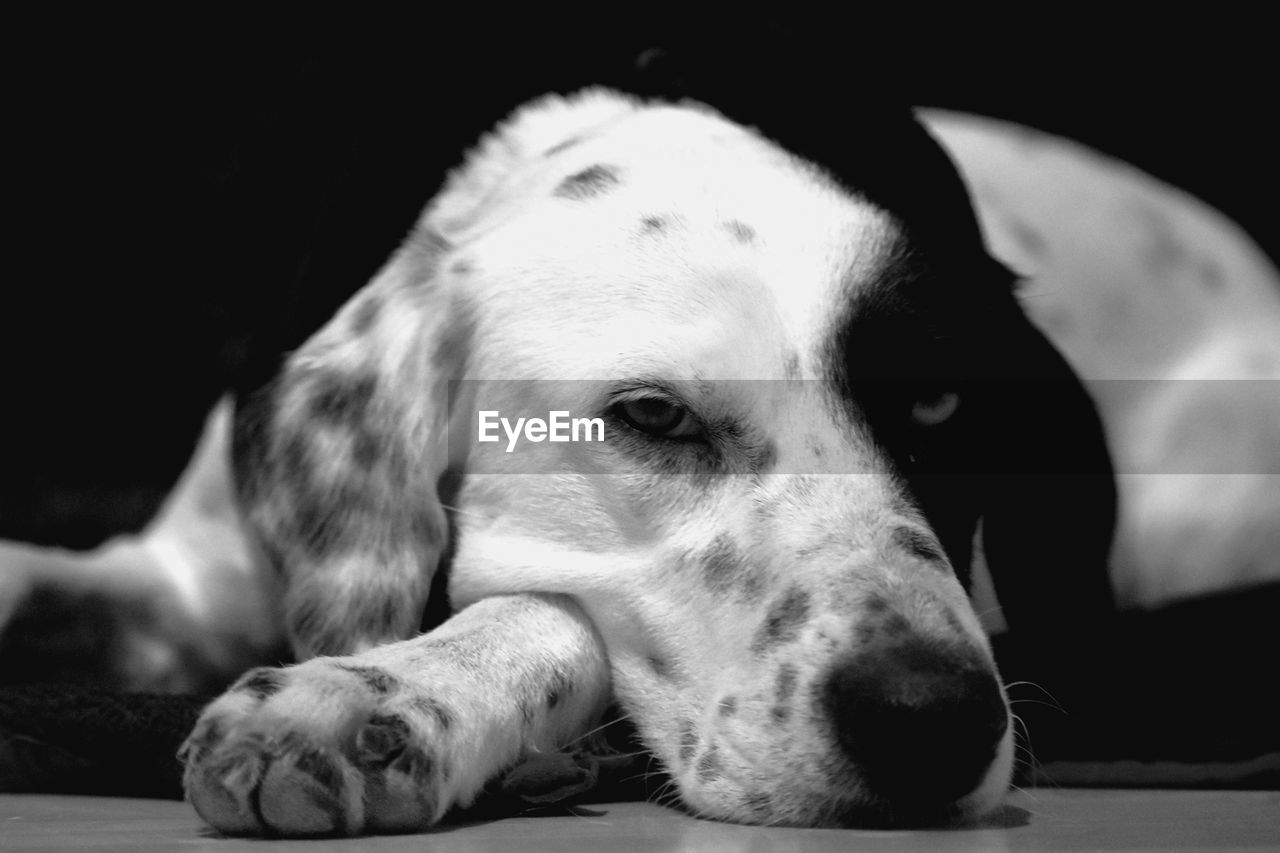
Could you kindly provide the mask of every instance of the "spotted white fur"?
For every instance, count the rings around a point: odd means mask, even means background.
[[[824,349],[845,283],[872,277],[897,232],[886,214],[840,190],[821,173],[705,108],[646,105],[599,91],[529,106],[482,143],[426,211],[415,236],[378,278],[290,361],[266,416],[274,454],[291,441],[308,442],[312,478],[347,478],[358,437],[344,424],[320,445],[313,421],[344,414],[316,401],[318,385],[347,376],[364,412],[383,409],[379,422],[352,428],[414,434],[417,445],[405,453],[417,481],[434,485],[449,466],[466,471],[455,504],[450,599],[464,621],[498,595],[556,593],[578,603],[600,635],[595,657],[609,659],[612,691],[676,781],[682,802],[698,813],[729,820],[802,824],[841,822],[879,802],[833,745],[821,697],[825,672],[860,646],[853,632],[863,600],[872,595],[901,615],[903,628],[968,650],[992,672],[990,649],[954,574],[922,563],[895,540],[895,530],[927,530],[869,440],[824,390]],[[233,691],[207,712],[188,755],[188,791],[206,819],[229,831],[377,830],[386,820],[361,817],[349,718],[370,711],[312,711],[329,658],[288,669],[287,687],[258,704]],[[600,413],[612,378],[638,376],[715,386],[696,406],[740,412],[766,440],[775,466],[702,484],[651,470],[614,446],[564,445],[555,459],[463,441],[476,411]],[[355,545],[317,549],[291,528],[288,514],[310,498],[283,473],[284,487],[247,490],[246,509],[290,573],[287,620],[300,648],[336,651],[405,635],[406,619],[421,611],[434,561],[428,548],[411,575],[383,564],[404,533],[358,519]],[[399,658],[386,663],[389,673],[444,702],[471,700],[467,713],[490,747],[459,765],[454,737],[411,725],[421,751],[449,771],[431,782],[431,810],[410,812],[421,826],[474,796],[480,783],[534,748],[548,748],[573,731],[556,709],[525,732],[509,728],[515,699],[497,686],[525,665],[528,648],[496,649],[472,683],[438,687]],[[318,818],[296,804],[293,774],[261,782],[252,767],[290,759],[280,729],[301,734],[342,768]],[[1002,721],[1000,744],[976,788],[941,806],[954,818],[975,817],[996,805],[1009,780],[1012,730]],[[385,637],[372,636],[334,584],[366,584],[379,574],[396,578]],[[458,667],[435,633],[393,646],[426,671]],[[468,383],[449,409],[441,400],[444,380],[507,380]],[[583,673],[567,669],[571,682],[603,702],[603,683],[582,684]],[[566,614],[566,625],[539,628],[539,646],[577,624]],[[786,474],[787,470],[866,472],[842,478]],[[381,302],[376,320],[353,320],[373,298]],[[441,344],[448,328],[463,330],[466,340]],[[387,654],[376,647],[356,659]]]

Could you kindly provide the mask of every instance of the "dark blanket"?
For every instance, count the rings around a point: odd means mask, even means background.
[[[996,639],[996,653],[1017,713],[1030,733],[1031,761],[1024,761],[1020,783],[1071,786],[1177,788],[1280,788],[1280,699],[1259,664],[1274,638],[1274,614],[1280,613],[1280,585],[1271,585],[1183,604],[1152,613],[1129,613],[1109,624],[1085,626],[1053,648],[1028,649],[1007,637]],[[17,685],[0,688],[0,790],[181,798],[181,767],[175,755],[207,698],[120,693],[58,685]],[[584,802],[643,797],[659,785],[627,732],[616,732],[607,744],[589,751],[536,756],[495,781],[468,816],[499,816]]]
[[[995,652],[1014,710],[1020,720],[1024,782],[1069,786],[1172,788],[1280,788],[1280,693],[1274,689],[1272,651],[1276,645],[1276,614],[1280,613],[1280,582],[1176,603],[1154,611],[1130,611],[1108,620],[1086,620],[1064,635],[1035,638],[1007,635],[994,639]]]
[[[207,700],[195,697],[111,692],[64,685],[36,685],[10,686],[0,690],[0,791],[96,794],[123,796],[181,798],[181,767],[175,755]]]
[[[0,688],[0,792],[32,792],[182,799],[181,766],[175,755],[209,698],[138,693],[117,693],[71,686],[37,684]],[[643,797],[649,779],[647,755],[629,749],[629,730],[589,749],[531,757],[493,782],[473,807],[450,816],[458,821],[562,809],[580,803]]]

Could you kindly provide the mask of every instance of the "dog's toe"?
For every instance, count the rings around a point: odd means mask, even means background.
[[[195,737],[183,749],[188,752],[186,773],[184,782],[188,799],[202,819],[221,832],[232,835],[261,834],[265,829],[259,815],[255,814],[254,799],[262,771],[262,754],[250,752],[236,754],[222,751],[212,752],[206,747],[199,751],[189,749]]]
[[[355,739],[356,756],[366,783],[366,800],[368,831],[379,832],[404,831],[428,826],[435,821],[436,805],[432,792],[436,790],[435,775],[439,768],[435,762],[415,744],[412,730],[403,717],[395,714],[379,714],[371,718],[358,732]]]
[[[218,743],[187,749],[186,792],[200,817],[223,833],[234,835],[254,834],[299,836],[352,834],[363,830],[363,778],[344,757],[317,745],[292,732],[281,733],[279,721],[245,720]],[[267,735],[259,728],[265,723],[276,732]],[[199,727],[191,743],[201,734]]]
[[[291,836],[354,834],[363,830],[363,785],[360,776],[344,757],[292,736],[276,750],[263,774],[256,796],[259,817],[270,831]]]

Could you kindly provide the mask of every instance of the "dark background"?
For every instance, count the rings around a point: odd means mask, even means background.
[[[652,9],[607,15],[498,12],[330,19],[188,14],[181,17],[53,12],[8,26],[7,167],[11,258],[0,310],[4,385],[0,440],[0,536],[82,546],[144,523],[185,462],[207,406],[251,364],[253,375],[320,321],[383,260],[463,148],[516,103],[537,92],[611,79],[647,47],[678,45],[769,68],[821,54],[841,78],[842,101],[831,104],[833,117],[856,116],[865,97],[886,97],[1009,118],[1082,140],[1197,194],[1241,222],[1275,259],[1280,249],[1271,214],[1277,181],[1272,28],[1258,20],[1159,22],[1068,17],[883,21],[858,13],[843,21],[772,15],[730,22],[672,17]]]
[[[747,64],[766,74],[821,57],[833,96],[831,121],[854,120],[869,99],[966,109],[1051,130],[1130,161],[1170,183],[1184,187],[1242,223],[1273,259],[1280,258],[1280,236],[1272,222],[1277,187],[1274,26],[1259,19],[1132,21],[1063,12],[986,19],[894,20],[845,8],[843,21],[771,14],[752,19],[693,20],[654,7],[601,6],[597,16],[485,10],[477,12],[318,19],[185,13],[182,16],[91,14],[60,7],[39,17],[6,21],[5,196],[11,214],[0,305],[0,536],[87,548],[150,517],[186,462],[208,407],[228,387],[254,383],[385,259],[463,149],[522,99],[625,77],[636,56],[655,47],[676,48],[723,60],[728,73]],[[1044,674],[1042,649],[1000,649],[1004,674],[1062,686],[1067,718],[1049,702],[1021,705],[1041,755],[1233,760],[1276,750],[1275,697],[1258,678],[1259,650],[1271,646],[1278,590],[1134,617],[1104,634],[1085,625],[1081,635],[1062,638],[1069,653],[1093,630],[1092,652],[1064,672]]]

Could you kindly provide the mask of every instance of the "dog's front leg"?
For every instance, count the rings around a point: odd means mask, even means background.
[[[226,833],[298,835],[406,831],[436,823],[450,807],[468,805],[488,780],[532,751],[554,751],[586,732],[597,720],[610,694],[608,669],[602,641],[583,611],[569,597],[532,594],[494,597],[472,605],[429,634],[348,657],[320,657],[283,669],[253,669],[206,709],[183,749],[186,794],[204,820]]]

